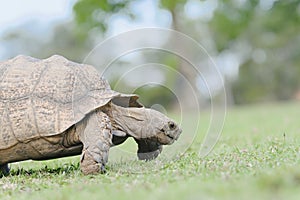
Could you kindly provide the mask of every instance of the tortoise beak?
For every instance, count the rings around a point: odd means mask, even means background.
[[[179,140],[178,139],[182,132],[182,130],[183,129],[179,128],[178,132],[175,138],[175,140]]]

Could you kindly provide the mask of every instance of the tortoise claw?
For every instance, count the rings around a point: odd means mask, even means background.
[[[98,174],[99,173],[104,174],[106,173],[105,164],[100,162],[95,161],[95,160],[88,151],[84,151],[84,152],[81,159],[80,164],[81,170],[84,175]]]
[[[104,164],[101,164],[100,171],[101,174],[103,174],[107,173],[106,169]]]

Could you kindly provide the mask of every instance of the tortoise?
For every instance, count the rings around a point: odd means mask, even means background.
[[[46,59],[39,59],[28,56],[21,55],[0,63],[0,172],[8,175],[9,171],[8,163],[26,160],[43,160],[76,155],[80,155],[80,168],[83,174],[106,173],[105,166],[108,160],[108,155],[110,147],[121,144],[129,137],[133,137],[138,146],[137,155],[139,160],[153,160],[162,152],[162,145],[170,145],[178,138],[182,131],[178,124],[160,112],[144,107],[138,100],[138,96],[134,94],[125,94],[114,91],[103,77],[102,77],[92,65],[75,63],[57,54]]]

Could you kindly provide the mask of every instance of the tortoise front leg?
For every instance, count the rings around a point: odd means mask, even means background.
[[[80,141],[83,143],[83,148],[80,165],[81,171],[85,174],[95,174],[100,172],[105,174],[105,165],[108,161],[108,157],[109,149],[112,144],[111,123],[109,117],[104,113],[98,110],[91,114],[88,118],[86,122],[86,126],[83,132],[79,136]]]
[[[162,145],[152,140],[148,139],[135,139],[136,143],[137,141],[138,147],[137,155],[140,161],[141,160],[145,160],[147,161],[155,159],[162,151]]]
[[[10,170],[8,166],[8,164],[3,164],[5,165],[0,165],[0,177],[2,173],[2,175],[6,175],[9,174]]]

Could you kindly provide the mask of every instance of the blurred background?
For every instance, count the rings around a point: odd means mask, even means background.
[[[228,105],[294,100],[300,100],[300,0],[171,0],[47,0],[41,1],[37,0],[11,1],[0,0],[0,62],[20,54],[28,55],[39,58],[46,58],[54,54],[59,54],[77,62],[82,62],[91,50],[106,38],[134,29],[148,27],[156,27],[172,29],[183,33],[191,37],[203,46],[215,62],[224,81]],[[199,71],[205,76],[214,91],[208,95],[201,80],[189,65],[177,56],[166,52],[155,52],[147,51],[125,56],[119,59],[117,64],[119,68],[127,69],[133,67],[132,60],[144,60],[139,63],[155,62],[165,65],[184,76],[189,82],[190,87],[198,91],[200,105],[205,106],[222,91],[220,85],[214,84],[214,78],[207,69],[204,60],[199,65]],[[158,104],[167,109],[175,109],[178,101],[171,88],[179,88],[182,98],[180,104],[192,105],[186,84],[181,84],[180,77],[170,70],[149,69],[147,74],[156,78],[160,84],[144,85],[136,89],[136,93],[141,94],[143,103],[148,106]],[[140,80],[132,81],[132,78],[122,79],[121,85],[119,78],[123,73],[114,69],[112,73],[106,73],[106,77],[113,87],[118,83],[119,90],[134,85],[138,85]],[[109,52],[118,47],[117,43],[106,51]],[[98,67],[98,63],[93,63],[93,59],[89,59],[89,63]]]

